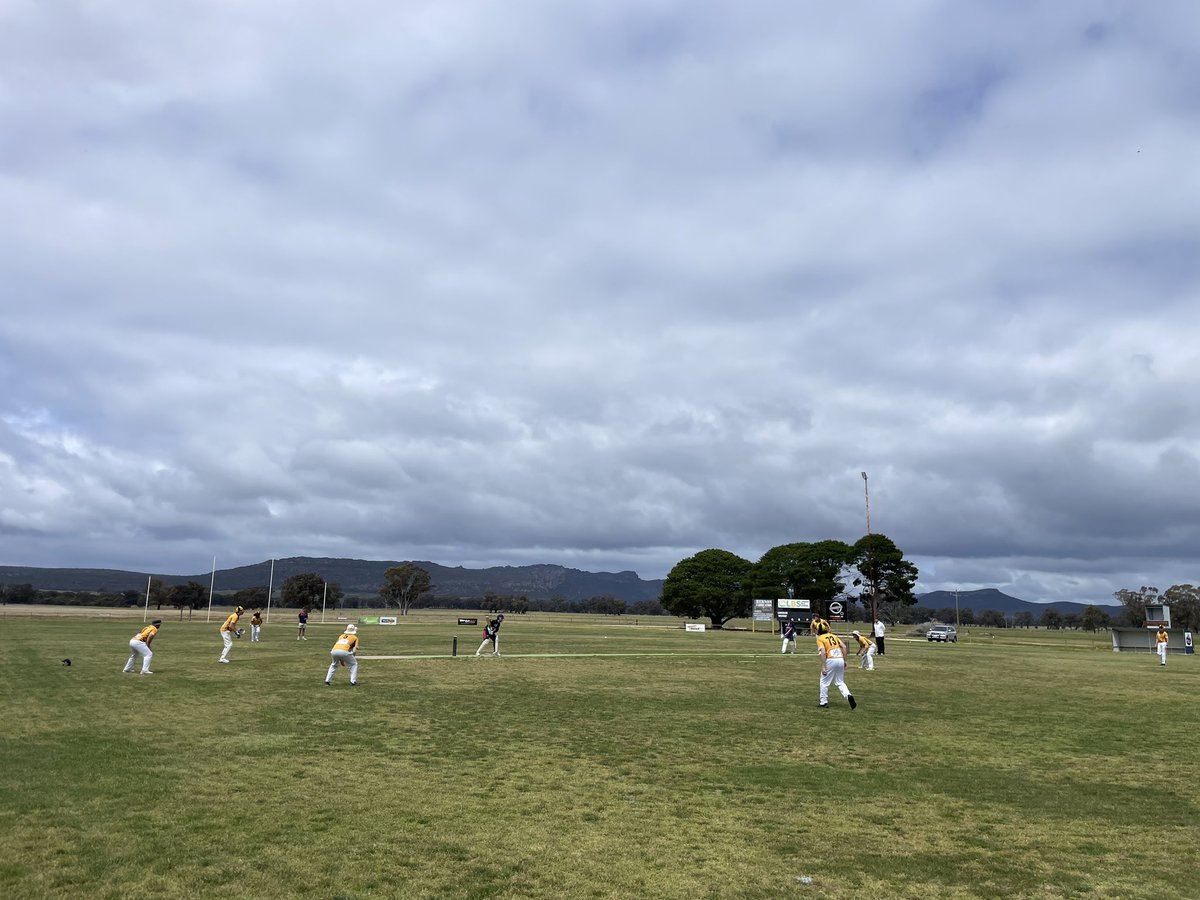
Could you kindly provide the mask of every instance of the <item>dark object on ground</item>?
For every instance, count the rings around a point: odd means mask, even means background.
[[[61,662],[63,666],[68,667],[72,665],[72,661],[68,658],[64,658]]]

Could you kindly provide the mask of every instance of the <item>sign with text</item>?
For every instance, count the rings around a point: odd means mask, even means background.
[[[829,607],[830,621],[845,621],[845,607],[843,602],[839,600],[830,601]]]
[[[702,623],[686,623],[684,627],[686,632],[705,632],[705,625]]]
[[[768,622],[772,620],[772,613],[774,601],[772,598],[754,598],[752,601],[752,617],[755,622]]]

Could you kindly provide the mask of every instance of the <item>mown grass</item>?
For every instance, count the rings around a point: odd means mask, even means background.
[[[797,656],[780,657],[774,636],[741,632],[685,634],[683,630],[567,616],[510,617],[502,634],[503,659],[474,659],[480,629],[456,625],[456,612],[423,612],[398,627],[363,627],[364,655],[405,655],[406,659],[363,660],[359,686],[321,684],[336,627],[311,625],[309,642],[296,642],[289,618],[266,628],[262,644],[237,643],[229,666],[217,665],[216,623],[168,621],[155,645],[154,677],[121,675],[131,623],[96,619],[3,619],[0,658],[0,895],[18,897],[1059,897],[1197,897],[1196,707],[1200,686],[1195,658],[1175,657],[1161,670],[1148,655],[1113,654],[1106,642],[1029,632],[939,646],[892,635],[876,672],[847,675],[861,707],[816,710],[817,664],[806,640]],[[447,656],[457,634],[460,659]]]

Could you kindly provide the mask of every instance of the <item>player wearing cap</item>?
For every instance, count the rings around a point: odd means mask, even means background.
[[[821,663],[821,672],[819,702],[819,708],[828,710],[828,691],[831,683],[835,685],[848,702],[852,710],[856,708],[856,702],[844,680],[845,662],[845,646],[838,636],[830,632],[827,624],[823,624],[818,627],[817,641]]]
[[[872,640],[862,635],[859,631],[856,630],[851,632],[855,638],[859,646],[857,654],[860,658],[859,668],[869,671],[874,671],[874,658],[876,651],[876,647]]]
[[[782,644],[781,653],[785,654],[789,652],[794,655],[795,651],[796,631],[795,623],[789,619],[784,622],[781,633],[782,639]]]
[[[325,681],[325,685],[331,685],[335,673],[339,666],[348,666],[350,670],[349,676],[351,687],[357,684],[358,663],[356,652],[359,646],[357,635],[357,625],[349,624],[337,640],[330,652],[332,659]]]
[[[131,653],[122,673],[133,673],[136,659],[140,656],[142,661],[141,675],[150,675],[154,674],[150,669],[151,660],[153,655],[150,646],[162,623],[161,619],[156,619],[142,629],[129,642]]]
[[[297,640],[306,640],[306,628],[310,610],[308,607],[303,607],[298,615],[298,633]]]
[[[260,610],[255,610],[250,621],[251,627],[251,642],[260,642],[261,628],[263,623],[263,619]]]
[[[224,644],[222,653],[218,661],[225,664],[229,663],[228,656],[235,636],[239,629],[237,624],[245,608],[239,605],[232,614],[227,617],[220,629],[220,634]]]
[[[498,657],[501,655],[498,648],[498,634],[504,619],[504,615],[500,614],[486,624],[483,634],[484,638],[476,652],[475,656],[479,657],[486,646],[490,643],[492,646],[492,655]]]
[[[1165,625],[1160,625],[1155,637],[1156,651],[1160,659],[1160,665],[1165,667],[1167,659],[1167,652],[1169,640],[1169,636]]]
[[[827,632],[829,629],[829,623],[819,616],[815,616],[810,622],[809,629],[810,635],[817,635],[823,633],[821,630],[822,626]]]

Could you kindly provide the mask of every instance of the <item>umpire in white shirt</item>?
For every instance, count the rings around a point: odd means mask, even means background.
[[[877,649],[877,655],[881,656],[885,654],[885,628],[884,624],[880,619],[876,619],[873,626],[873,633]]]

